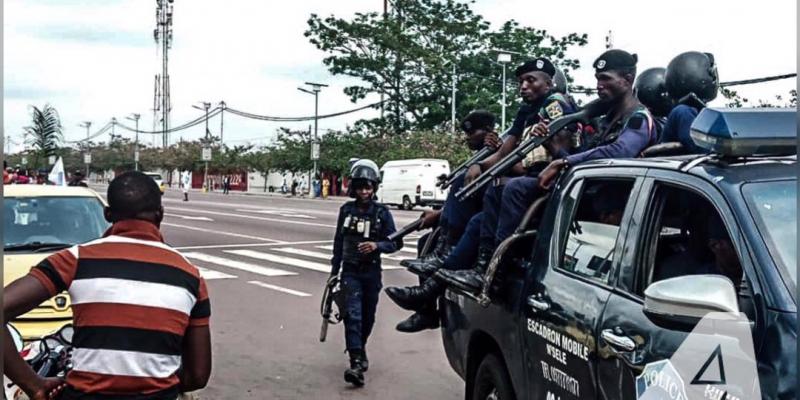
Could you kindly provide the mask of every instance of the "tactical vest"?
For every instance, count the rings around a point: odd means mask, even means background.
[[[352,268],[360,270],[379,265],[380,261],[380,255],[377,250],[369,254],[361,254],[358,250],[358,245],[363,242],[370,241],[377,242],[380,238],[379,236],[382,229],[382,222],[379,216],[382,207],[374,204],[371,206],[372,210],[371,214],[364,215],[356,212],[357,206],[353,203],[347,210],[348,212],[343,222],[341,230],[343,243],[342,252],[343,269],[347,270]]]
[[[528,118],[531,124],[527,126],[522,138],[523,141],[529,139],[532,135],[535,124],[545,119],[552,121],[567,114],[563,112],[564,105],[572,105],[567,97],[560,93],[555,92],[550,94],[544,101],[536,114],[536,121],[531,121],[535,118]],[[545,164],[552,161],[552,157],[543,146],[535,147],[522,161],[523,168],[530,168],[537,164]],[[554,102],[558,102],[562,109],[562,115],[555,115],[549,108]],[[573,147],[576,147],[579,143],[578,133],[576,132],[572,140]]]
[[[658,137],[654,119],[645,106],[640,104],[626,117],[617,121],[611,126],[604,125],[605,120],[600,123],[600,131],[590,138],[586,139],[586,150],[610,144],[616,141],[633,116],[640,116],[644,118],[650,136],[648,146],[656,143]]]

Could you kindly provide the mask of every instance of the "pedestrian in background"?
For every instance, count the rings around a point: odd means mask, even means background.
[[[329,195],[330,183],[329,179],[326,176],[322,181],[322,196],[323,200],[327,199],[328,195]]]

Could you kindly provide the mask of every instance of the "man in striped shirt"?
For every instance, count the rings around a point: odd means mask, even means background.
[[[209,326],[210,306],[206,285],[198,270],[179,253],[164,243],[159,227],[164,214],[160,191],[155,182],[141,172],[126,172],[112,181],[108,189],[108,206],[104,215],[113,225],[100,239],[63,250],[42,261],[24,277],[10,284],[4,291],[4,322],[10,321],[61,291],[68,290],[71,297],[74,317],[73,368],[66,376],[66,387],[60,380],[39,378],[16,352],[9,333],[5,329],[4,362],[5,374],[34,400],[52,398],[63,389],[58,399],[175,399],[179,393],[205,388],[211,369],[211,352]]]

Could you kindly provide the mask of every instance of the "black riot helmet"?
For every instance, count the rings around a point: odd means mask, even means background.
[[[671,60],[667,67],[665,75],[666,86],[670,97],[675,101],[679,101],[692,93],[703,102],[708,102],[716,98],[719,88],[719,82],[717,68],[712,54],[693,51],[680,54]]]
[[[376,163],[367,159],[361,159],[352,166],[350,174],[350,183],[348,186],[348,195],[351,197],[355,197],[355,187],[360,185],[364,181],[370,181],[376,191],[380,182],[380,173]]]
[[[568,89],[567,84],[568,84],[566,76],[562,69],[556,67],[554,76],[553,77],[553,91],[563,94],[568,94]]]
[[[644,105],[657,117],[666,117],[674,106],[674,101],[670,97],[667,91],[665,78],[666,68],[657,67],[648,69],[639,74],[635,82],[634,86],[637,98]]]

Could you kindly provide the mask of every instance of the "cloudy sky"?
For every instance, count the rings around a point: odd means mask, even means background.
[[[77,126],[82,121],[93,121],[92,133],[114,117],[122,119],[134,112],[141,114],[140,128],[153,129],[153,76],[160,71],[160,61],[153,38],[156,2],[152,0],[4,0],[4,132],[10,136],[12,152],[21,149],[22,129],[29,121],[29,105],[51,104],[59,110],[68,141],[85,137],[86,130]],[[341,91],[351,80],[330,75],[321,61],[324,56],[303,35],[309,14],[348,16],[357,11],[380,11],[382,0],[314,0],[292,1],[232,0],[175,0],[174,45],[170,53],[170,73],[173,108],[172,122],[174,126],[201,115],[191,104],[226,101],[228,106],[259,114],[279,116],[313,116],[313,97],[295,89],[307,80],[329,84],[320,97],[320,114],[356,108]],[[581,60],[585,67],[575,75],[578,84],[594,86],[590,64],[604,49],[605,35],[612,29],[613,45],[639,54],[640,69],[665,65],[681,51],[696,50],[715,53],[722,82],[796,72],[796,0],[760,2],[739,0],[721,1],[680,0],[653,2],[627,0],[554,2],[552,6],[528,0],[477,0],[473,8],[496,26],[511,18],[560,36],[574,31],[589,34],[589,44],[568,54]],[[281,125],[299,129],[308,127],[308,123],[278,124],[247,120],[225,114],[225,140],[231,144],[267,144]],[[776,94],[785,94],[797,84],[793,79],[736,88],[750,99],[770,99]],[[360,118],[373,116],[375,111],[369,110],[320,122],[320,129],[340,129]],[[173,140],[199,138],[205,131],[199,126],[173,134]],[[212,132],[219,134],[219,118],[210,121]],[[152,135],[140,138],[143,143],[152,143]]]

